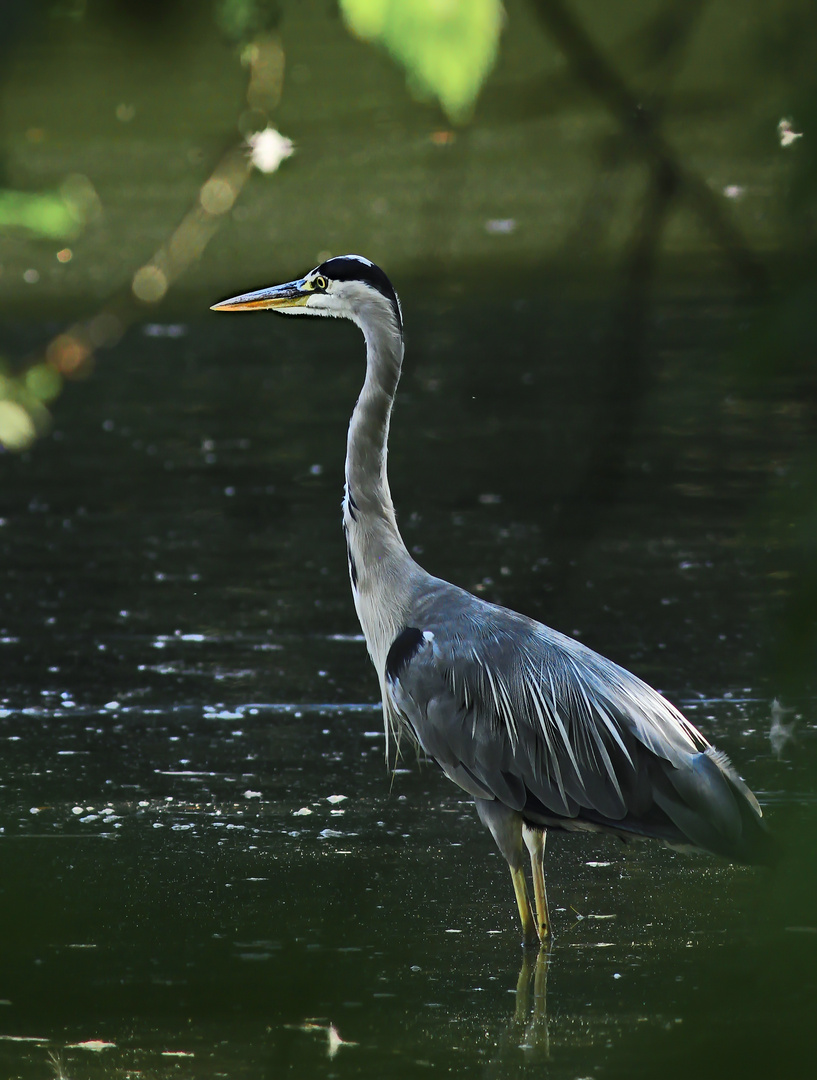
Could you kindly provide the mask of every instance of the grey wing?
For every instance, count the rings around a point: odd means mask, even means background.
[[[669,702],[635,676],[578,643],[514,613],[475,602],[480,607],[441,624],[430,618],[423,628],[408,628],[393,644],[386,670],[386,690],[390,705],[424,749],[458,785],[477,798],[497,799],[535,823],[653,835],[674,843],[689,843],[736,858],[750,858],[747,848],[761,814],[755,798],[729,764]]]

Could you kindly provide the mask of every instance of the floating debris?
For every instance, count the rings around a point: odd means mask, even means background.
[[[326,1032],[327,1038],[327,1056],[331,1059],[333,1059],[341,1046],[345,1046],[349,1047],[359,1045],[355,1042],[342,1039],[336,1027],[331,1023],[327,1024],[323,1024],[313,1021],[307,1021],[295,1029],[306,1032],[317,1031]]]
[[[783,722],[785,715],[795,710],[788,708],[784,708],[776,697],[771,704],[771,724],[769,732],[769,740],[773,751],[778,760],[782,759],[782,754],[787,744],[795,741],[794,730],[797,722],[796,718],[788,723]]]
[[[107,1049],[116,1047],[116,1043],[100,1040],[87,1040],[67,1045],[66,1049],[83,1049],[95,1052],[100,1052]]]

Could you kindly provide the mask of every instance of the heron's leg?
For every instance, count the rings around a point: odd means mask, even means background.
[[[507,860],[510,870],[523,932],[523,942],[526,946],[538,944],[539,939],[531,906],[524,871],[522,828],[522,820],[521,816],[498,801],[475,798],[475,802],[480,819],[490,830],[500,851]]]
[[[539,944],[539,940],[528,893],[527,886],[522,866],[515,867],[511,866],[511,875],[523,932],[523,942],[526,946]]]
[[[535,829],[523,824],[523,838],[530,854],[536,911],[538,936],[543,942],[551,936],[551,926],[548,909],[543,866],[544,860],[546,833],[544,829]]]

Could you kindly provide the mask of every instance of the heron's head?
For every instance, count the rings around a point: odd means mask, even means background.
[[[212,311],[240,311],[266,309],[288,314],[303,314],[347,318],[361,326],[365,330],[373,322],[385,322],[394,326],[398,332],[402,332],[402,316],[398,298],[387,276],[379,267],[360,255],[347,255],[329,259],[299,279],[283,284],[240,295],[213,305]]]

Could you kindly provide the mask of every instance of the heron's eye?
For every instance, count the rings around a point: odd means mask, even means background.
[[[318,290],[325,291],[328,286],[328,282],[326,278],[320,275],[313,279],[313,284],[314,288]]]

